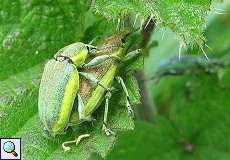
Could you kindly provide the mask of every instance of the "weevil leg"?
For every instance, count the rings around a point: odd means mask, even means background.
[[[93,38],[88,44],[89,45],[91,45],[98,40],[101,39],[101,36],[97,36]]]
[[[118,56],[114,55],[100,55],[102,56],[97,56],[90,61],[86,64],[83,65],[82,68],[92,68],[96,67],[104,62],[108,60],[113,59],[120,61],[121,60]]]
[[[111,92],[109,91],[108,91],[105,96],[105,109],[104,114],[103,125],[102,129],[105,133],[107,136],[114,135],[115,135],[115,132],[114,132],[110,129],[107,127],[108,118],[108,114],[109,100],[111,96]]]
[[[87,138],[91,135],[89,134],[83,134],[79,136],[75,139],[75,140],[63,142],[62,145],[62,149],[63,147],[64,152],[67,152],[72,148],[68,146],[65,146],[71,144],[75,143],[77,147],[78,144],[79,146],[79,144],[83,138]]]
[[[80,122],[81,120],[86,121],[91,121],[94,119],[90,116],[91,117],[86,117],[84,113],[85,107],[84,103],[80,95],[78,93],[78,110]]]
[[[125,57],[121,60],[124,62],[129,61],[135,58],[140,55],[141,51],[141,49],[137,49],[135,50],[130,52],[125,55]]]
[[[125,93],[126,97],[126,105],[128,113],[133,119],[134,117],[134,113],[130,103],[130,97],[128,91],[124,82],[122,78],[118,76],[118,77],[115,78],[119,81],[117,82],[120,83]]]
[[[78,108],[79,118],[80,120],[84,118],[84,110],[85,106],[83,101],[80,95],[78,93]]]
[[[111,89],[106,87],[102,84],[100,82],[92,73],[80,72],[79,73],[79,74],[91,82],[95,85],[97,86],[98,85],[105,89],[107,92],[110,91],[111,91]]]

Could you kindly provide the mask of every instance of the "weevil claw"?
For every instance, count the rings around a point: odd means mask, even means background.
[[[103,124],[102,130],[104,131],[107,136],[116,135],[114,131],[112,131],[109,127],[108,129],[106,124]]]
[[[134,111],[130,108],[128,108],[128,113],[131,118],[132,118],[136,117],[134,115]]]
[[[105,132],[107,136],[114,135],[115,135],[115,132],[111,131],[113,130],[107,129],[106,128]]]
[[[115,135],[115,131],[114,133],[111,129],[108,128],[105,128],[104,131],[107,136]]]
[[[134,112],[130,104],[129,99],[130,98],[127,98],[126,102],[127,112],[128,110],[128,115],[132,118],[134,118],[135,117]]]

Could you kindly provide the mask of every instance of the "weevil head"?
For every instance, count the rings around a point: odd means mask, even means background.
[[[77,42],[79,43],[74,43],[67,46],[59,50],[54,56],[55,59],[59,61],[64,61],[66,60],[78,67],[83,65],[87,57],[89,52],[94,52],[92,51],[96,49],[95,48],[94,46],[83,44],[85,43]]]
[[[124,48],[127,38],[130,34],[130,32],[120,32],[118,33],[117,33],[111,36],[104,40],[102,44],[97,48],[97,53],[95,54],[99,55],[112,54],[117,51],[122,49],[120,48]]]
[[[117,33],[109,37],[103,42],[102,46],[108,46],[119,47],[123,46],[126,41],[127,37],[131,34],[128,32],[121,32]]]

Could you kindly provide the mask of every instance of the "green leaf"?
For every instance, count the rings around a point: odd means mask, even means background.
[[[133,0],[124,1],[120,0],[116,0],[110,1],[103,0],[99,1],[96,1],[94,8],[96,13],[98,13],[109,19],[114,19],[118,21],[118,27],[120,22],[122,24],[126,17],[130,16],[135,17],[139,20],[139,25],[145,19],[147,23],[149,17],[156,19],[156,23],[163,27],[168,27],[177,34],[179,39],[184,43],[190,46],[197,45],[201,47],[204,43],[205,39],[203,35],[203,31],[205,23],[205,19],[207,15],[210,10],[211,1],[209,0],[202,1],[198,0],[189,1],[187,0],[176,0],[172,1],[172,0],[159,1],[151,0],[153,1]]]
[[[0,45],[0,64],[1,68],[0,73],[0,79],[2,80],[15,73],[20,72],[28,68],[40,63],[46,59],[53,56],[54,52],[67,45],[81,39],[84,35],[85,26],[87,28],[85,17],[87,16],[88,2],[71,0],[67,1],[63,0],[53,1],[45,1],[47,0],[38,1],[34,0],[29,2],[25,1],[13,0],[15,1],[2,1],[0,8],[0,43],[3,45]]]
[[[45,63],[49,59],[61,48],[68,44],[81,39],[88,42],[92,40],[97,35],[102,33],[102,39],[109,34],[113,32],[113,28],[105,27],[105,19],[92,15],[88,9],[87,3],[72,1],[62,1],[54,1],[43,2],[30,1],[32,3],[23,2],[12,4],[9,2],[4,2],[0,14],[2,16],[15,13],[15,15],[10,15],[9,19],[5,18],[3,22],[1,20],[0,29],[5,32],[0,32],[0,39],[3,45],[0,48],[0,64],[2,67],[0,73],[0,123],[4,124],[4,128],[0,130],[0,137],[17,137],[22,138],[22,153],[23,159],[88,159],[94,152],[104,158],[111,151],[116,141],[116,136],[107,137],[102,130],[104,103],[93,115],[97,120],[92,127],[92,123],[84,123],[73,129],[69,128],[66,134],[54,138],[46,135],[43,131],[42,125],[38,117],[37,106],[39,84]],[[121,88],[117,87],[118,89],[113,95],[111,99],[109,111],[109,126],[117,133],[134,129],[134,122],[128,115],[126,107],[122,102],[121,94],[123,95]],[[140,103],[139,91],[135,79],[129,74],[125,78],[132,105]],[[72,145],[70,153],[64,154],[61,145],[64,141],[76,139],[80,134],[90,133],[90,137],[83,140],[79,146]],[[90,23],[85,23],[91,19]],[[92,30],[97,26],[97,30]],[[16,10],[11,12],[8,10]]]
[[[37,114],[37,107],[38,85],[39,80],[40,82],[40,78],[42,71],[42,66],[44,66],[40,64],[26,71],[13,76],[3,81],[1,81],[0,86],[0,123],[4,125],[4,129],[0,129],[0,136],[3,137],[12,137],[27,121],[30,117],[36,114]]]
[[[93,127],[90,125],[80,125],[78,131],[73,131],[69,130],[66,135],[53,138],[54,137],[49,137],[44,133],[40,123],[37,111],[37,99],[38,85],[37,81],[40,77],[43,65],[40,65],[35,67],[8,79],[1,83],[0,90],[4,90],[4,86],[8,89],[10,85],[12,90],[11,90],[1,96],[1,101],[2,105],[0,107],[1,114],[0,119],[1,124],[4,124],[4,129],[0,133],[0,137],[18,137],[22,138],[23,146],[22,145],[23,157],[25,159],[31,159],[36,156],[39,159],[61,159],[65,157],[79,159],[88,159],[92,153],[96,153],[103,157],[107,155],[113,147],[116,139],[114,136],[107,137],[101,129],[102,125],[103,111],[103,103],[99,110],[97,116],[97,121]],[[109,118],[109,126],[119,133],[121,131],[134,130],[134,125],[133,120],[128,115],[125,106],[121,104],[117,106],[117,101],[120,97],[120,91],[117,91],[114,95],[111,100]],[[64,141],[73,139],[83,133],[90,133],[90,137],[82,142],[80,146],[72,146],[71,152],[64,154],[61,145]],[[139,95],[138,90],[133,87],[137,87],[133,77],[126,80],[126,81],[133,105],[139,103]],[[20,89],[16,88],[18,82],[26,87]],[[8,97],[13,98],[14,102],[11,98],[4,103],[3,99]],[[30,77],[29,82],[25,82],[28,77]],[[32,83],[30,82],[36,81],[36,83]],[[21,92],[25,90],[27,92]],[[16,76],[17,80],[14,79]]]
[[[38,79],[40,79],[43,66],[42,64],[7,79],[1,83],[0,89],[1,91],[5,90],[1,96],[1,104],[0,109],[1,113],[0,120],[1,124],[4,124],[4,129],[0,131],[0,137],[18,137],[22,138],[23,146],[22,145],[23,157],[25,159],[31,159],[36,156],[39,159],[61,159],[65,157],[79,159],[88,159],[92,153],[96,153],[103,157],[107,155],[113,147],[116,139],[115,137],[107,137],[101,129],[102,125],[103,110],[103,104],[99,109],[97,115],[97,121],[93,127],[90,125],[80,125],[78,131],[73,131],[69,130],[66,135],[53,138],[54,137],[48,137],[43,131],[38,117],[37,108]],[[134,130],[134,125],[133,120],[128,116],[126,108],[123,104],[117,105],[117,100],[120,99],[120,91],[116,91],[111,100],[109,116],[109,126],[119,133],[121,131]],[[61,145],[64,141],[74,139],[82,133],[90,133],[90,137],[82,142],[80,146],[72,146],[71,152],[64,154]],[[138,91],[134,77],[126,78],[127,87],[131,97],[132,104],[134,105],[140,102],[139,92]],[[19,83],[21,87],[17,89]],[[8,87],[8,91],[4,89]]]
[[[175,129],[175,133],[177,133],[179,137],[176,141],[183,146],[181,146],[181,150],[185,152],[182,157],[190,157],[190,159],[197,159],[200,157],[211,159],[229,159],[229,154],[225,154],[229,151],[229,138],[223,135],[229,135],[230,131],[228,127],[229,125],[229,118],[230,112],[229,101],[230,95],[228,91],[230,88],[229,82],[230,78],[229,75],[230,71],[228,67],[226,70],[227,74],[220,81],[216,74],[207,75],[201,74],[197,77],[189,76],[169,78],[160,82],[159,86],[154,87],[155,98],[159,100],[156,101],[159,107],[159,111],[171,124]],[[192,146],[193,149],[189,148]],[[190,85],[185,85],[189,83]]]
[[[230,79],[230,70],[229,65],[218,69],[223,73],[219,79],[219,72],[215,72],[207,74],[203,72],[197,72],[196,76],[193,72],[188,73],[188,75],[173,77],[174,76],[162,79],[158,85],[154,85],[152,90],[154,93],[154,99],[158,108],[159,114],[158,118],[163,119],[171,125],[175,129],[175,133],[177,136],[174,146],[170,151],[161,151],[161,155],[170,157],[172,153],[178,157],[174,159],[212,159],[210,160],[221,159],[226,160],[230,158],[229,154],[228,154],[230,146],[229,137],[225,136],[230,134],[229,123],[230,108],[228,99],[230,98],[229,91],[230,87],[229,83]],[[221,44],[215,45],[220,39],[210,39],[212,46],[216,46],[213,50],[216,57],[223,56],[219,60],[229,63],[229,55],[228,57],[229,49],[225,46],[228,40],[225,36],[222,40]],[[208,30],[207,33],[213,32],[209,37],[216,37],[220,34],[212,29],[215,26],[221,28],[221,32],[228,34],[228,25],[221,23],[219,19],[211,24],[211,31]],[[209,62],[201,61],[204,65],[208,65],[206,69],[211,69],[216,64],[210,65],[211,58]],[[193,69],[193,67],[189,67],[188,62],[181,67]],[[205,66],[199,65],[201,68],[194,70],[195,72]],[[160,144],[156,141],[153,141],[153,144]],[[162,156],[158,156],[153,158],[158,159]],[[174,150],[179,147],[179,152]],[[223,47],[225,52],[222,52]],[[170,138],[175,139],[175,136]],[[157,126],[156,129],[160,130]],[[159,122],[155,123],[159,125]],[[168,70],[170,70],[169,66]]]
[[[107,159],[125,159],[129,160],[148,159],[154,160],[163,159],[165,160],[172,159],[180,160],[185,159],[208,159],[212,160],[219,159],[226,160],[230,158],[229,152],[230,146],[230,141],[229,137],[230,131],[229,127],[230,123],[230,108],[228,99],[230,98],[229,91],[230,87],[229,83],[230,77],[229,78],[230,69],[221,82],[217,79],[216,75],[206,76],[208,75],[199,75],[199,77],[193,78],[190,76],[185,78],[183,77],[171,79],[169,78],[160,82],[160,86],[154,87],[154,91],[156,99],[160,96],[164,97],[156,102],[159,107],[160,115],[157,116],[153,125],[140,122],[136,123],[136,128],[134,132],[130,132],[120,136],[114,149]],[[188,79],[190,79],[192,85],[190,89],[192,98],[190,101],[187,94],[188,92],[185,86]]]
[[[229,92],[230,88],[230,70],[229,65],[224,67],[218,68],[219,71],[208,74],[202,72],[207,69],[212,69],[216,64],[208,65],[212,62],[212,58],[208,61],[195,57],[200,60],[201,64],[195,63],[190,63],[195,59],[188,56],[185,57],[190,61],[184,63],[183,59],[180,61],[176,60],[174,64],[172,63],[165,68],[165,71],[172,71],[172,69],[182,70],[186,71],[190,69],[195,72],[188,72],[182,76],[166,76],[160,80],[159,84],[153,83],[151,90],[158,113],[153,124],[148,124],[141,122],[136,123],[135,131],[127,134],[121,135],[114,149],[107,159],[122,159],[133,160],[137,159],[166,160],[170,159],[181,160],[208,159],[213,160],[219,159],[226,160],[230,159],[229,151],[230,147],[229,136],[230,132],[229,125],[230,109],[229,100],[230,96]],[[229,34],[229,23],[225,23],[229,21],[229,15],[223,15],[220,17],[216,17],[214,21],[210,24],[206,32],[209,39],[208,45],[212,47],[212,56],[217,58],[222,57],[217,61],[225,61],[229,63],[229,40],[227,35]],[[162,62],[168,61],[172,62],[169,58],[177,48],[170,33],[160,44],[158,50],[153,50],[151,56],[155,56],[151,59],[148,59],[145,64],[149,67],[148,77],[153,76],[153,71],[158,70],[157,65],[162,66]],[[156,39],[156,33],[152,36]],[[221,72],[221,79],[218,72]],[[194,67],[193,65],[197,66],[198,68]]]

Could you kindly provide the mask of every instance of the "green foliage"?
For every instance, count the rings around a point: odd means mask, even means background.
[[[84,123],[77,128],[69,129],[66,135],[58,136],[54,138],[44,134],[37,112],[37,104],[39,83],[45,62],[53,56],[58,50],[66,45],[78,41],[89,42],[99,35],[102,40],[114,31],[113,26],[109,24],[101,17],[94,16],[89,9],[88,3],[81,1],[64,1],[32,1],[29,3],[25,1],[4,1],[0,8],[0,40],[2,45],[0,47],[0,66],[1,64],[0,77],[1,81],[0,86],[0,123],[4,125],[0,132],[0,137],[18,137],[22,138],[22,145],[23,159],[87,159],[94,153],[104,157],[109,153],[115,143],[116,137],[107,137],[102,130],[103,104],[94,115],[97,120],[92,127],[92,123]],[[119,89],[114,93],[110,103],[109,116],[109,125],[118,135],[121,131],[134,130],[134,122],[128,115],[123,99],[119,100],[121,91],[118,84],[115,85]],[[131,99],[133,105],[140,103],[140,97],[137,83],[132,75],[128,74],[125,79]],[[90,133],[90,138],[86,139],[78,146],[71,146],[71,151],[64,155],[61,145],[64,141],[74,139],[84,133]],[[142,63],[138,67],[142,67],[143,61],[138,61]],[[130,66],[127,70],[133,70]],[[116,102],[120,101],[119,106]]]
[[[45,135],[41,127],[37,113],[38,79],[40,79],[43,65],[40,65],[9,78],[2,82],[0,87],[1,93],[1,102],[0,109],[1,113],[0,120],[1,124],[4,124],[4,129],[0,131],[0,137],[18,137],[22,138],[23,144],[23,155],[24,159],[34,159],[35,156],[38,159],[61,159],[64,157],[82,159],[87,159],[92,153],[96,153],[103,157],[105,157],[112,148],[115,141],[115,137],[107,137],[101,129],[103,113],[103,106],[101,107],[99,113],[96,114],[97,121],[94,127],[85,124],[81,126],[80,125],[78,130],[74,131],[69,130],[67,135],[53,138]],[[133,130],[134,126],[133,121],[127,114],[126,108],[123,104],[117,105],[117,101],[120,97],[120,94],[115,93],[111,100],[110,106],[111,106],[109,117],[109,124],[113,129],[119,133],[121,131]],[[90,138],[84,141],[80,146],[76,147],[73,146],[71,152],[67,154],[64,154],[60,144],[64,142],[62,141],[73,139],[82,133],[88,132],[91,134]],[[137,89],[137,84],[132,77],[126,79],[126,82],[133,104],[140,103],[139,98],[139,93]],[[16,76],[18,80],[14,80]],[[5,90],[6,87],[10,90]],[[20,88],[16,87],[20,85]]]
[[[216,74],[209,75],[203,74],[199,74],[199,76],[192,76],[192,75],[181,77],[163,79],[157,87],[154,87],[156,103],[158,104],[160,114],[164,116],[164,119],[174,127],[177,138],[170,137],[175,140],[174,145],[180,146],[180,150],[179,157],[183,157],[194,159],[198,159],[200,156],[203,159],[229,159],[230,157],[224,152],[228,152],[230,147],[229,137],[223,135],[229,135],[230,131],[228,127],[230,111],[228,98],[229,99],[230,95],[228,91],[230,89],[229,82],[229,75],[230,71],[229,67],[220,81]],[[192,152],[188,147],[192,145]],[[172,150],[176,148],[173,146]],[[172,151],[175,154],[179,154]],[[165,154],[169,154],[170,152]],[[177,158],[180,159],[184,158]]]
[[[169,28],[177,35],[181,42],[190,46],[197,45],[202,46],[205,40],[203,33],[206,15],[210,9],[211,1],[191,0],[175,0],[157,1],[129,0],[125,1],[117,0],[108,1],[102,0],[97,0],[90,10],[88,1],[70,0],[60,0],[56,1],[46,0],[38,1],[34,0],[28,1],[22,0],[2,1],[0,7],[0,84],[0,123],[4,125],[0,131],[0,137],[22,137],[22,142],[23,159],[98,159],[112,153],[107,159],[207,159],[229,159],[229,138],[224,135],[229,135],[229,116],[230,112],[228,100],[230,96],[228,92],[229,88],[229,70],[223,69],[220,76],[213,74],[209,76],[201,74],[197,77],[189,75],[175,79],[164,79],[159,86],[154,87],[154,98],[158,107],[159,114],[156,118],[154,125],[137,122],[137,129],[133,132],[135,124],[127,114],[124,98],[121,98],[123,94],[119,85],[115,84],[117,89],[111,100],[109,112],[109,126],[118,133],[118,137],[106,137],[102,131],[103,104],[94,115],[97,120],[93,127],[90,122],[82,124],[77,128],[69,129],[66,134],[54,138],[46,136],[41,127],[37,111],[38,87],[45,62],[49,59],[61,48],[71,43],[79,41],[87,43],[98,37],[97,43],[115,31],[118,19],[120,21],[119,25],[122,26],[125,19],[131,29],[137,15],[137,26],[152,17],[160,27]],[[218,23],[211,24],[206,32],[211,47],[215,49],[216,53],[215,57],[221,57],[229,52],[229,42],[225,40],[230,30],[217,34],[217,30],[224,30],[223,26]],[[132,105],[140,103],[140,95],[136,80],[132,75],[131,71],[142,68],[144,58],[140,57],[133,63],[126,66],[124,75],[131,99]],[[70,153],[64,154],[61,147],[62,142],[73,139],[83,133],[90,133],[90,138],[83,140],[79,146],[71,146]],[[227,17],[217,21],[230,25]],[[132,41],[130,48],[137,48],[139,43]],[[167,54],[171,53],[173,44],[167,49]],[[111,151],[117,139],[119,142],[113,151]],[[130,131],[126,134],[120,136],[121,131]],[[100,14],[94,16],[92,10]],[[188,88],[185,87],[189,79]],[[135,39],[140,40],[140,35]],[[109,21],[114,19],[116,23]],[[159,61],[159,57],[154,61]]]
[[[169,0],[159,1],[151,0],[147,1],[141,0],[130,0],[126,1],[120,0],[113,0],[111,1],[101,0],[96,2],[94,8],[95,8],[95,12],[100,14],[109,19],[114,19],[119,22],[120,20],[124,21],[128,16],[137,17],[140,21],[144,20],[148,21],[148,18],[152,18],[155,19],[157,24],[160,24],[161,27],[168,27],[177,34],[179,39],[186,44],[190,46],[197,45],[201,47],[204,43],[205,39],[203,35],[203,30],[205,22],[205,18],[210,10],[211,2],[210,0],[206,0],[202,1],[198,0],[189,1],[183,0],[184,1],[178,0],[173,0],[175,1]]]
[[[227,160],[230,158],[229,152],[230,146],[230,137],[229,139],[230,130],[228,126],[230,125],[230,105],[229,101],[230,95],[229,91],[230,89],[230,70],[229,65],[224,67],[217,68],[217,72],[207,74],[204,70],[211,69],[215,64],[211,65],[212,59],[208,62],[200,57],[196,57],[202,64],[193,63],[194,57],[187,56],[189,62],[183,64],[183,58],[181,63],[177,60],[172,61],[165,57],[170,55],[173,49],[172,46],[167,44],[169,40],[166,38],[160,45],[161,50],[153,51],[156,54],[154,58],[158,60],[161,57],[161,62],[169,61],[174,63],[169,64],[165,70],[172,71],[171,68],[179,70],[192,70],[195,72],[187,72],[187,75],[162,77],[159,84],[154,84],[151,90],[157,108],[158,114],[155,118],[153,125],[142,122],[136,122],[136,127],[134,132],[130,132],[126,134],[120,135],[118,142],[113,150],[107,159],[118,159],[137,160],[141,159],[160,160],[158,159],[166,160],[170,159],[181,160],[205,159],[216,160],[216,159]],[[229,63],[229,53],[230,53],[228,36],[229,32],[229,23],[225,23],[229,20],[229,14],[224,16],[215,18],[209,26],[206,32],[213,53],[211,56]],[[156,65],[162,64],[158,61],[151,60],[152,64],[147,62],[147,65],[157,69]],[[168,55],[162,55],[165,51]],[[206,64],[206,69],[203,68]],[[219,76],[221,71],[221,76]]]
[[[1,43],[0,48],[0,64],[1,68],[0,73],[0,79],[2,80],[15,73],[20,72],[40,63],[51,56],[59,49],[69,44],[81,39],[84,35],[85,27],[87,27],[84,17],[87,16],[88,4],[82,1],[77,1],[73,0],[67,1],[63,0],[55,1],[23,1],[15,0],[13,1],[2,1],[0,8],[1,13],[0,16],[0,39]]]

